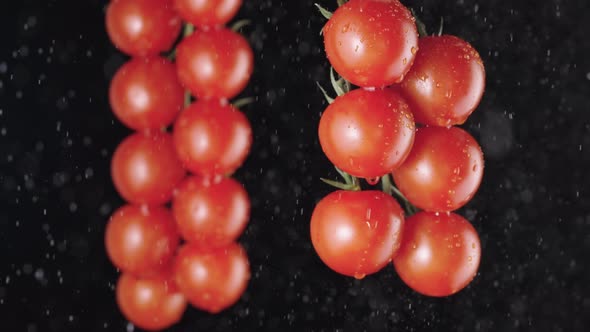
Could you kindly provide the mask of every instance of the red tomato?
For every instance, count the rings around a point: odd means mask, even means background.
[[[120,208],[112,215],[106,228],[105,241],[106,249],[109,257],[115,266],[123,271],[138,275],[149,275],[159,270],[170,262],[175,252],[179,242],[179,237],[172,214],[166,208],[155,206],[150,207],[126,205]]]
[[[118,119],[131,129],[139,130],[148,129],[159,129],[172,123],[183,106],[184,96],[184,91],[177,78],[176,67],[166,59],[159,57],[150,57],[146,58],[134,58],[122,66],[117,72],[111,82],[109,94],[111,107]]]
[[[480,147],[474,138],[465,131],[457,127],[446,128],[436,127],[426,127],[417,129],[414,145],[407,159],[393,174],[394,180],[400,190],[412,204],[423,210],[435,212],[452,211],[464,206],[474,195],[478,189],[482,179],[484,165],[483,154]]]
[[[340,190],[330,194],[319,202],[313,212],[310,226],[312,243],[317,253],[323,262],[336,272],[361,279],[366,275],[377,272],[390,262],[400,246],[402,229],[404,222],[403,212],[396,200],[380,191],[344,191]]]
[[[319,137],[322,148],[327,157],[335,166],[354,176],[365,178],[372,178],[381,176],[394,170],[403,162],[409,153],[413,143],[415,127],[412,115],[407,104],[399,94],[391,89],[372,91],[357,89],[337,98],[326,110],[321,117],[319,127]]]
[[[253,53],[246,39],[239,34],[228,29],[215,29],[206,31],[200,30],[181,41],[177,48],[176,60],[179,78],[182,84],[198,98],[225,98],[229,99],[239,94],[247,85],[253,70]]]
[[[181,318],[187,306],[187,302],[185,298],[178,290],[174,282],[169,273],[165,273],[149,278],[139,278],[125,272],[119,279],[116,289],[116,295],[119,308],[125,317],[135,325],[146,330],[161,330],[167,328],[180,321]]]
[[[406,219],[401,246],[393,261],[396,270],[400,277],[409,287],[422,294],[430,296],[446,296],[454,294],[468,285],[477,273],[481,254],[480,240],[476,231],[470,223],[462,217],[453,213],[440,213],[420,212]]]
[[[192,305],[199,309],[212,313],[217,313],[229,307],[238,301],[246,289],[250,275],[248,259],[244,250],[239,244],[233,243],[226,247],[214,249],[212,248],[204,249],[191,244],[187,244],[181,248],[176,259],[175,269],[176,283]]]
[[[162,204],[167,202],[171,199],[174,188],[184,178],[185,172],[176,154],[171,136],[166,133],[155,132],[151,133],[136,133],[128,137],[119,145],[114,153],[111,166],[112,178],[115,186],[120,195],[128,202],[139,204],[143,203],[150,204]]]
[[[351,0],[337,9],[323,29],[325,51],[330,62],[334,69],[347,80],[358,86],[367,87],[381,87],[390,85],[401,81],[412,65],[418,46],[418,35],[415,21],[409,10],[397,0]]]
[[[209,179],[198,177],[189,177],[178,187],[173,200],[173,212],[181,234],[185,240],[199,246],[214,247],[225,246],[236,240],[244,230],[249,219],[250,203],[248,195],[240,183],[230,178],[223,178],[217,182],[213,182]]]
[[[126,54],[135,56],[154,55],[169,50],[172,46],[180,31],[181,27],[181,20],[174,11],[172,0],[112,0],[108,6],[106,14],[106,27],[110,38],[117,48]]]
[[[201,100],[192,104],[181,113],[174,126],[173,133],[176,149],[181,160],[190,171],[205,176],[230,174],[241,166],[248,154],[252,141],[252,130],[246,117],[238,110],[229,104],[215,100]]]
[[[454,36],[446,35],[420,38],[419,51],[411,69],[401,85],[404,95],[407,99],[415,116],[416,122],[427,125],[442,126],[450,126],[464,123],[480,102],[485,88],[485,72],[483,63],[477,51],[468,43]]]
[[[242,0],[175,0],[175,7],[182,18],[187,21],[198,27],[204,27],[224,25],[234,17],[238,11],[242,3]]]

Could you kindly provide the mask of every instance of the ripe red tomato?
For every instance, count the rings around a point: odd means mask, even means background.
[[[205,176],[230,174],[242,164],[247,156],[252,142],[252,130],[246,117],[238,110],[229,104],[216,100],[201,100],[192,104],[181,113],[176,122],[173,131],[174,142],[179,156],[186,168],[195,173]]]
[[[482,180],[484,164],[483,155],[480,147],[474,138],[465,131],[457,127],[446,128],[436,127],[426,127],[417,129],[414,145],[407,159],[393,174],[394,180],[400,190],[412,204],[423,210],[435,212],[452,211],[461,207],[469,201],[475,194]]]
[[[419,51],[412,67],[401,85],[402,90],[410,105],[415,117],[416,122],[427,125],[440,126],[450,126],[464,123],[480,102],[485,88],[485,72],[483,63],[477,51],[467,42],[454,36],[445,35],[420,38]]]
[[[138,275],[150,275],[170,263],[180,240],[172,214],[166,208],[155,206],[140,206],[127,205],[120,208],[112,215],[106,228],[105,239],[106,250],[111,260],[115,266],[123,271]]]
[[[414,139],[415,124],[409,107],[400,95],[392,89],[369,91],[362,89],[357,89],[337,98],[326,110],[321,117],[319,127],[319,137],[322,148],[327,157],[335,166],[354,176],[365,178],[374,178],[389,173],[398,167],[405,159],[409,153]]]
[[[249,219],[250,203],[248,195],[240,183],[230,178],[222,178],[218,181],[211,181],[211,179],[199,177],[188,177],[178,187],[174,197],[172,206],[174,215],[181,234],[185,240],[199,246],[208,247],[214,247],[225,246],[236,240],[244,230]]]
[[[242,3],[242,0],[175,0],[175,7],[182,18],[187,21],[198,27],[206,27],[224,25],[234,17],[238,11]]]
[[[185,298],[178,290],[169,272],[148,278],[139,278],[127,273],[123,273],[119,279],[116,289],[116,295],[119,308],[125,317],[135,325],[143,329],[152,331],[166,329],[179,321],[187,307],[187,302]]]
[[[133,58],[119,69],[111,82],[109,93],[111,107],[118,119],[131,129],[139,130],[148,129],[160,129],[171,124],[183,106],[184,96],[184,91],[177,78],[176,67],[166,59],[159,57],[148,57],[146,58]]]
[[[111,40],[116,47],[126,54],[134,56],[154,55],[169,50],[172,46],[180,31],[181,27],[181,20],[174,10],[172,0],[112,0],[108,6],[106,14],[106,28]]]
[[[215,29],[206,31],[199,30],[181,41],[177,48],[176,60],[179,80],[188,89],[198,98],[232,98],[240,93],[246,87],[253,70],[253,53],[246,39],[239,34],[228,29]]]
[[[367,87],[384,87],[401,81],[412,65],[418,46],[418,35],[415,21],[409,10],[397,0],[351,0],[337,9],[323,29],[325,51],[330,62],[334,69],[347,80],[358,86]]]
[[[174,188],[184,178],[185,172],[176,154],[171,136],[166,133],[153,132],[149,133],[136,133],[127,137],[117,148],[114,153],[111,166],[112,178],[115,186],[120,195],[128,202],[139,204],[162,204],[167,202],[171,199]]]
[[[395,268],[399,276],[409,287],[422,294],[430,296],[446,296],[454,294],[467,286],[476,275],[480,260],[481,253],[480,240],[476,231],[470,223],[462,217],[453,213],[440,213],[420,212],[406,219],[405,228],[403,232],[402,243],[397,255],[393,260]]]
[[[403,212],[396,200],[380,191],[344,191],[340,190],[330,194],[319,202],[313,212],[310,226],[312,243],[318,255],[325,264],[338,273],[357,278],[362,278],[366,275],[374,273],[383,268],[392,258],[396,253],[401,243],[401,234],[404,222]]]
[[[178,252],[174,269],[177,284],[190,303],[197,308],[212,313],[217,313],[227,308],[237,302],[246,289],[250,275],[248,259],[244,250],[239,244],[233,243],[226,247],[214,249],[210,248],[205,249],[191,244],[184,245]]]

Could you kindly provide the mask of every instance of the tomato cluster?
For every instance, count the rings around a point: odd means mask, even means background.
[[[453,294],[464,288],[476,276],[481,254],[480,242],[477,232],[466,219],[452,212],[462,207],[474,196],[482,180],[484,163],[480,146],[470,134],[455,125],[463,124],[479,103],[484,91],[485,73],[481,58],[471,45],[458,37],[447,35],[427,36],[418,33],[416,21],[409,9],[397,0],[339,0],[340,7],[333,13],[321,8],[328,21],[323,30],[326,55],[333,68],[341,77],[338,81],[332,73],[332,83],[338,95],[335,100],[326,95],[330,104],[321,117],[319,125],[319,139],[324,153],[343,176],[346,183],[327,182],[341,189],[322,199],[314,209],[310,226],[312,243],[321,260],[332,269],[342,274],[359,278],[378,271],[392,261],[398,274],[405,283],[418,292],[430,296],[445,296]],[[381,179],[383,191],[360,191],[359,177],[374,185]],[[392,196],[396,196],[405,205],[406,213]],[[350,91],[351,83],[360,88]]]
[[[110,260],[122,273],[116,287],[117,303],[124,316],[135,325],[148,330],[164,329],[179,321],[189,303],[201,310],[216,313],[236,303],[247,287],[250,274],[248,258],[245,251],[236,241],[248,223],[250,211],[249,196],[240,183],[229,177],[246,160],[252,141],[252,130],[247,117],[227,101],[245,89],[253,69],[253,53],[246,39],[224,25],[234,17],[241,5],[241,0],[111,0],[106,11],[106,28],[115,47],[132,57],[117,72],[112,80],[109,93],[111,107],[117,118],[134,132],[115,149],[111,165],[112,177],[116,190],[128,203],[112,214],[106,228],[105,245]],[[184,38],[178,40],[184,24]],[[162,53],[171,51],[166,58]]]

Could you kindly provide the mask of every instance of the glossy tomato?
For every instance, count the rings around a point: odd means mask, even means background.
[[[184,96],[184,91],[177,78],[176,67],[166,59],[159,57],[147,57],[143,58],[134,58],[122,66],[117,72],[111,82],[109,93],[111,107],[118,119],[131,129],[139,130],[148,129],[160,129],[171,124],[183,106]]]
[[[229,104],[216,100],[201,100],[192,104],[181,113],[174,126],[173,133],[176,149],[181,160],[190,171],[205,176],[230,174],[242,164],[247,156],[252,142],[252,129],[246,117],[238,110]]]
[[[446,128],[436,127],[426,127],[417,129],[414,145],[407,159],[393,174],[394,180],[400,190],[412,204],[423,210],[435,212],[452,211],[461,207],[469,201],[475,194],[482,180],[484,164],[483,154],[479,145],[474,138],[465,131],[457,127]]]
[[[189,177],[182,182],[177,189],[172,204],[174,215],[180,231],[185,240],[199,246],[213,247],[226,246],[238,238],[245,228],[249,218],[250,204],[248,195],[240,183],[230,178],[222,178],[217,181],[211,179],[199,177]]]
[[[248,259],[245,251],[239,244],[233,243],[228,246],[216,249],[208,248],[200,248],[196,245],[188,244],[183,246],[178,253],[175,265],[175,273],[177,284],[192,305],[199,309],[213,313],[217,313],[229,307],[238,301],[246,289],[250,275]]]
[[[198,27],[207,27],[224,25],[234,17],[238,11],[242,3],[242,0],[175,0],[175,7],[182,18],[187,21]]]
[[[165,51],[170,50],[180,31],[181,27],[181,20],[174,10],[172,0],[112,0],[108,6],[106,14],[106,23],[107,31],[114,45],[123,52],[129,55],[135,56],[154,55]]]
[[[313,212],[310,227],[312,244],[322,261],[329,267],[339,273],[357,278],[362,278],[366,275],[377,272],[391,260],[400,246],[401,234],[404,222],[403,212],[396,200],[380,191],[344,191],[340,190],[329,194],[318,203]]]
[[[127,205],[120,208],[112,215],[106,228],[105,239],[106,250],[111,260],[115,266],[123,271],[138,275],[151,275],[170,263],[180,240],[172,214],[166,208],[155,206],[140,206]]]
[[[326,25],[323,30],[325,50],[330,63],[338,73],[353,84],[364,87],[384,87],[401,81],[412,65],[416,53],[418,49],[418,35],[415,21],[409,10],[397,0],[351,0],[337,9]]]
[[[481,254],[480,240],[476,231],[470,223],[462,217],[453,213],[439,213],[420,212],[407,219],[403,233],[402,244],[394,261],[395,268],[399,276],[409,287],[422,294],[430,296],[446,296],[454,294],[468,285],[477,273]]]
[[[143,329],[152,331],[166,329],[179,321],[187,307],[187,302],[185,298],[178,290],[173,279],[169,273],[163,273],[159,275],[148,278],[140,278],[124,272],[119,279],[116,289],[116,294],[118,306],[125,317],[135,325]]]
[[[179,78],[182,84],[198,98],[232,98],[241,92],[247,84],[253,71],[253,53],[246,39],[239,34],[228,29],[214,29],[206,31],[199,30],[183,40],[178,46],[176,60]]]
[[[427,125],[442,126],[448,126],[462,124],[475,109],[478,105],[483,94],[485,86],[485,72],[483,63],[478,53],[469,43],[455,36],[445,35],[420,38],[419,51],[411,69],[401,85],[403,93],[409,102],[415,117],[416,122]]]
[[[381,176],[394,170],[403,162],[409,153],[414,139],[415,124],[410,109],[399,93],[391,89],[371,91],[361,89],[357,89],[337,98],[326,110],[321,117],[319,127],[319,137],[322,148],[329,160],[337,167],[354,176],[365,178],[372,178]]]
[[[136,133],[128,137],[119,145],[114,153],[111,165],[112,178],[115,186],[120,195],[127,201],[133,203],[162,204],[167,202],[171,199],[174,188],[181,181],[185,174],[183,167],[176,154],[172,138],[169,134],[158,132],[150,133]]]

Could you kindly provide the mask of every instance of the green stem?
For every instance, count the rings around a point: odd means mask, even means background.
[[[413,205],[410,202],[392,182],[389,174],[385,174],[381,179],[382,185],[382,190],[387,194],[395,196],[397,200],[402,202],[403,206],[406,213],[406,218],[418,212],[418,209]]]
[[[439,29],[437,33],[437,36],[441,36],[443,34],[444,24],[444,17],[441,17],[440,22]]]
[[[360,185],[352,183],[351,184],[347,184],[323,178],[320,178],[320,180],[327,184],[342,190],[360,191],[361,190]]]
[[[189,90],[185,90],[184,97],[184,106],[185,108],[189,106],[190,105],[192,101],[192,97],[190,92]]]
[[[239,32],[240,29],[251,24],[251,21],[247,19],[243,19],[236,22],[232,25],[230,29],[235,32]]]
[[[232,104],[235,107],[239,109],[240,108],[247,105],[252,103],[255,102],[256,99],[253,97],[245,97],[234,101]]]
[[[391,180],[389,174],[388,174],[381,176],[382,191],[390,195],[392,191],[391,186],[392,188],[392,185]]]
[[[195,28],[192,24],[188,23],[187,22],[184,26],[183,33],[183,37],[185,38],[189,36],[193,33]],[[192,101],[191,94],[189,90],[185,90],[184,97],[184,106],[185,108],[189,106],[190,105]],[[176,48],[173,52],[174,56],[176,55]]]
[[[194,31],[195,30],[194,25],[190,24],[191,23],[186,23],[184,27],[183,34],[184,37],[187,37],[191,35]]]
[[[428,36],[428,35],[425,24],[419,19],[416,13],[413,9],[410,9],[412,14],[413,15],[415,19],[418,32],[420,37],[424,37]]]
[[[349,174],[339,169],[338,167],[334,166],[336,170],[343,178],[346,184],[352,184],[352,176]]]

